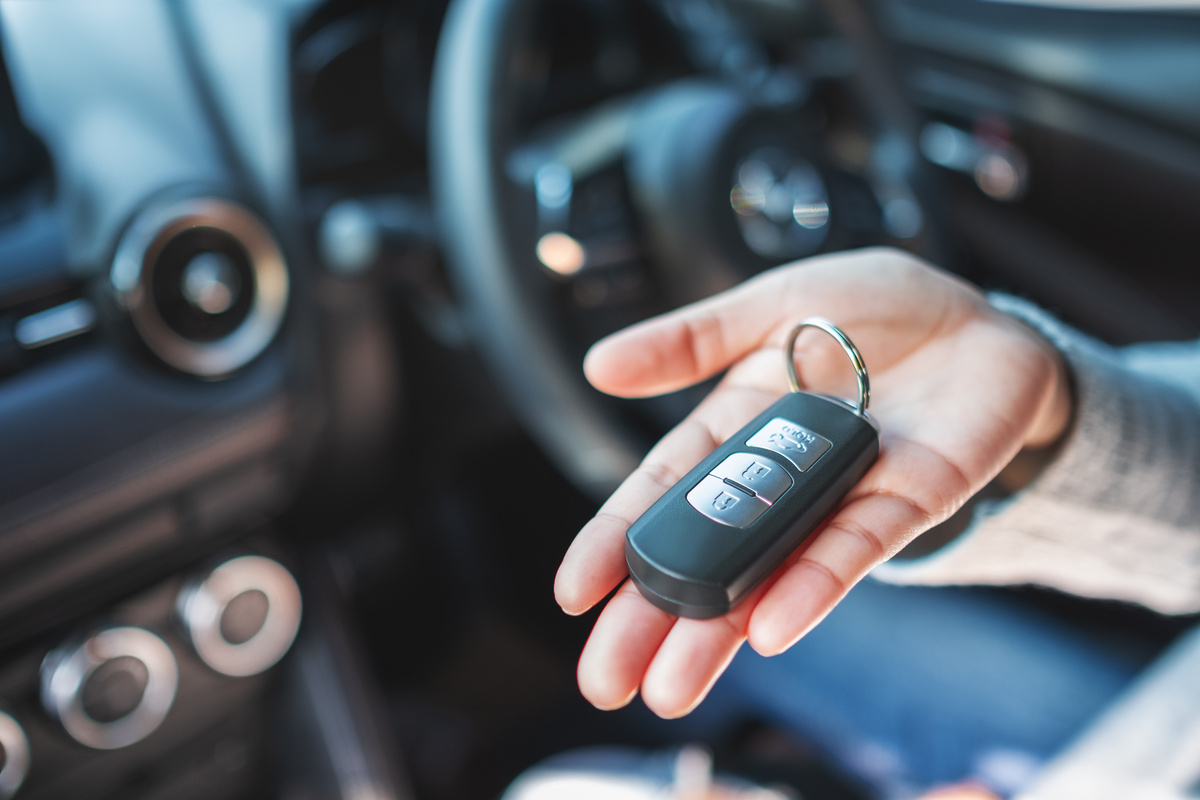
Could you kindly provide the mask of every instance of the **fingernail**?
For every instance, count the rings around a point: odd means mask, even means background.
[[[692,711],[691,707],[679,711],[668,713],[664,713],[656,711],[654,713],[662,719],[667,720],[672,720],[679,719],[687,715]]]
[[[604,704],[585,697],[589,703],[599,710],[604,711],[611,711],[618,710],[628,705],[637,695],[636,687],[628,696],[614,703],[608,704]]]
[[[779,655],[789,649],[796,641],[784,642],[782,645],[777,642],[755,642],[752,637],[749,641],[750,646],[760,655],[766,657],[771,657]],[[801,637],[797,637],[797,640]]]

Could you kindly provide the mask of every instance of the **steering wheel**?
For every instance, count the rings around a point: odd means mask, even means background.
[[[520,422],[577,487],[596,498],[604,497],[637,465],[651,439],[585,381],[579,352],[555,311],[555,278],[538,261],[539,245],[558,245],[549,266],[578,270],[587,256],[569,234],[571,197],[590,177],[615,164],[626,181],[638,227],[645,232],[656,280],[668,305],[679,305],[721,290],[764,268],[818,252],[876,242],[864,235],[862,214],[905,238],[908,248],[931,257],[940,237],[930,229],[928,174],[918,174],[916,117],[893,80],[885,50],[859,0],[822,0],[832,24],[856,50],[858,95],[875,142],[870,181],[855,182],[822,161],[812,136],[785,114],[764,107],[742,89],[714,80],[691,78],[609,101],[541,133],[520,130],[514,61],[530,32],[539,0],[452,0],[442,30],[432,79],[430,139],[432,190],[449,270],[474,339]]]

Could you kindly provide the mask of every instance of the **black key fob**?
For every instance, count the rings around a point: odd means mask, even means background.
[[[860,403],[858,409],[839,399],[797,391],[785,395],[695,467],[650,508],[628,530],[624,549],[630,574],[644,596],[658,607],[682,617],[712,618],[726,613],[778,567],[827,517],[876,460],[879,450],[879,429],[865,411],[867,397],[865,367],[860,372]],[[857,370],[862,358],[853,350]]]

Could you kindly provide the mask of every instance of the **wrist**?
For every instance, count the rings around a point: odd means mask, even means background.
[[[1031,302],[1002,292],[989,292],[986,296],[987,304],[1000,315],[1000,319],[1016,326],[1028,341],[1032,342],[1043,354],[1043,393],[1022,441],[1023,449],[1052,451],[1066,433],[1074,417],[1075,397],[1074,378],[1063,352],[1070,346],[1070,339],[1063,325],[1051,315]]]
[[[1031,331],[1032,335],[1037,337],[1048,353],[1051,365],[1047,388],[1041,404],[1023,444],[1024,448],[1029,450],[1046,451],[1052,450],[1063,437],[1071,422],[1074,406],[1072,381],[1069,370],[1063,357],[1053,345],[1038,334]]]
[[[1004,490],[1010,493],[1016,492],[1032,483],[1057,454],[1060,444],[1073,418],[1073,389],[1069,370],[1060,354],[1055,350],[1052,355],[1053,370],[1045,396],[1021,449],[997,476],[997,481]],[[1046,341],[1046,348],[1053,347]]]

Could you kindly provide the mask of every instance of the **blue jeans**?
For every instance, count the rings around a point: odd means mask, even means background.
[[[1017,790],[1039,764],[1065,746],[1151,659],[1149,647],[1133,652],[1116,642],[1084,632],[1031,606],[1016,603],[1002,592],[955,588],[894,587],[866,580],[817,629],[785,654],[766,659],[744,647],[697,713],[711,721],[750,711],[819,745],[848,770],[874,784],[884,797],[903,797],[934,784],[977,778],[1004,794]]]

